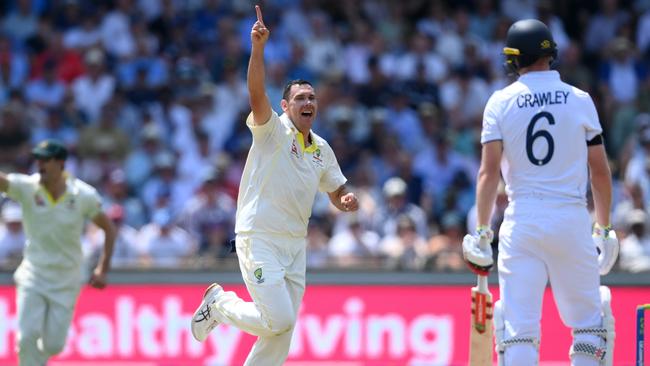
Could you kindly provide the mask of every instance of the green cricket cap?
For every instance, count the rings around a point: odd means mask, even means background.
[[[59,160],[65,160],[68,155],[68,151],[64,144],[58,141],[50,139],[42,141],[32,149],[32,154],[35,158],[40,159],[49,159],[51,158]]]

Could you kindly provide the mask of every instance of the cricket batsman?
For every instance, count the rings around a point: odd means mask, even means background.
[[[614,338],[614,320],[611,313],[609,288],[600,286],[600,276],[609,272],[618,255],[618,241],[610,225],[612,187],[610,170],[603,143],[602,130],[594,104],[589,94],[562,81],[558,72],[549,68],[557,54],[556,45],[547,26],[538,20],[529,19],[516,22],[508,30],[505,49],[506,65],[512,73],[518,74],[518,80],[493,94],[485,107],[481,137],[482,155],[477,184],[477,206],[478,224],[476,235],[466,235],[463,244],[465,258],[474,269],[488,270],[492,263],[490,246],[484,248],[478,244],[493,235],[489,223],[501,174],[505,182],[509,203],[499,233],[498,269],[501,300],[494,305],[494,322],[499,366],[538,365],[543,294],[549,281],[563,323],[572,329],[573,343],[568,353],[573,366],[612,365]],[[593,194],[596,221],[593,227],[586,205],[587,186],[590,181]]]

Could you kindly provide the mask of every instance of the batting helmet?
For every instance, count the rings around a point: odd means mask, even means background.
[[[557,46],[548,27],[541,21],[534,19],[527,19],[515,22],[508,30],[506,40],[506,47],[502,50],[506,58],[505,68],[510,72],[517,73],[518,69],[529,66],[542,57],[551,55],[554,60],[557,56]]]

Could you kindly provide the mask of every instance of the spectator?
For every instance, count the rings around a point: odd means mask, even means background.
[[[26,116],[20,104],[16,102],[12,102],[0,107],[0,165],[5,165],[10,164],[25,156],[29,155],[31,132],[29,124],[25,122]]]
[[[441,232],[431,237],[428,242],[428,248],[429,256],[427,266],[433,270],[442,272],[449,271],[454,272],[466,270],[466,265],[463,259],[462,252],[463,229],[460,217],[454,213],[449,213],[444,215],[441,221]]]
[[[636,44],[639,50],[644,56],[647,59],[650,55],[650,8],[648,8],[640,17],[637,24],[636,40]]]
[[[333,264],[341,267],[356,268],[372,265],[378,257],[380,236],[376,232],[366,229],[357,214],[346,215],[347,227],[332,237],[327,245],[331,259]]]
[[[634,50],[634,46],[628,39],[620,37],[613,40],[609,45],[610,52],[611,56],[602,64],[599,77],[602,91],[606,98],[611,99],[609,102],[615,104],[614,108],[623,104],[631,104],[635,102],[640,85],[647,76],[647,71],[644,65],[636,60]]]
[[[640,145],[642,149],[640,153],[632,157],[625,172],[624,182],[627,187],[639,186],[641,194],[641,197],[643,197],[644,207],[650,207],[650,128],[646,127],[638,136]]]
[[[478,163],[475,159],[462,156],[451,148],[449,136],[445,133],[429,137],[432,141],[419,153],[415,156],[413,164],[415,172],[423,177],[424,181],[424,189],[434,203],[432,207],[440,206],[443,198],[456,176],[460,173],[464,173],[466,177],[470,177],[472,183],[478,169]]]
[[[16,48],[12,48],[10,39],[6,35],[0,34],[0,104],[6,102],[9,97],[9,91],[12,89],[16,89],[21,87],[25,81],[29,73],[29,61],[25,54]]]
[[[397,217],[396,231],[395,234],[385,236],[380,243],[380,250],[387,258],[387,265],[389,269],[406,270],[422,270],[425,266],[428,255],[428,250],[425,237],[419,235],[416,229],[415,223],[408,215],[401,215]]]
[[[162,151],[154,157],[155,174],[146,181],[140,191],[141,197],[145,205],[149,212],[153,212],[161,206],[162,202],[166,202],[163,205],[169,204],[172,211],[177,212],[181,209],[193,193],[192,187],[178,178],[177,169],[177,160],[174,154],[168,151]]]
[[[167,208],[162,208],[155,211],[152,216],[152,222],[141,228],[137,237],[141,259],[141,263],[149,267],[178,268],[189,264],[188,260],[196,253],[197,247],[196,242],[189,233],[177,225],[174,218],[171,213]]]
[[[100,46],[101,38],[101,34],[99,30],[99,26],[97,20],[97,16],[92,13],[88,12],[82,16],[80,20],[80,24],[75,24],[65,30],[63,37],[63,43],[66,48],[84,50]],[[67,4],[76,4],[76,1],[68,1]],[[79,4],[76,5],[78,8]]]
[[[74,81],[72,88],[75,98],[76,105],[88,116],[89,120],[93,122],[97,120],[104,105],[109,101],[113,94],[115,87],[115,77],[105,71],[105,65],[104,54],[100,49],[94,48],[86,52],[84,59],[87,70],[87,73]]]
[[[79,131],[72,126],[64,124],[63,117],[63,111],[58,107],[54,107],[46,110],[46,118],[43,126],[39,126],[35,128],[32,138],[32,143],[35,144],[46,139],[52,139],[61,141],[69,148],[75,150],[78,143],[79,135]]]
[[[595,54],[602,50],[602,46],[609,43],[616,35],[620,27],[630,20],[628,12],[620,8],[617,0],[599,0],[600,11],[594,15],[590,17],[584,39],[585,48],[588,53]]]
[[[63,81],[57,77],[56,72],[57,63],[53,60],[49,60],[44,64],[42,77],[31,81],[25,85],[25,94],[26,98],[29,102],[34,103],[40,107],[51,108],[58,106],[62,103],[65,93],[66,87]]]
[[[144,182],[153,174],[154,168],[154,158],[163,150],[163,141],[161,141],[162,133],[159,127],[154,123],[150,123],[143,127],[140,132],[140,143],[135,149],[130,152],[125,161],[124,168],[128,184],[133,187],[141,187]]]
[[[376,232],[380,233],[383,237],[396,235],[398,227],[398,218],[403,215],[409,217],[417,232],[418,236],[427,238],[428,230],[426,216],[425,212],[417,205],[408,202],[407,197],[407,186],[403,179],[396,177],[392,177],[385,182],[383,186],[383,191],[385,202],[378,212],[374,226]]]
[[[229,195],[222,190],[224,178],[223,170],[211,167],[205,167],[202,172],[202,182],[198,190],[184,206],[179,219],[180,225],[199,241],[199,252],[215,258],[224,258],[230,251],[229,241],[234,231],[234,222],[236,203]]]
[[[103,188],[105,195],[104,200],[104,204],[107,209],[114,206],[119,206],[122,216],[121,220],[125,225],[138,229],[147,223],[148,217],[147,212],[144,205],[137,195],[133,195],[129,188],[125,172],[121,168],[110,172],[105,180],[105,184]]]
[[[451,78],[442,84],[440,91],[440,98],[441,104],[448,116],[450,125],[458,131],[478,125],[482,118],[483,108],[489,97],[489,93],[485,81],[477,77],[464,65],[459,65],[454,71]]]
[[[578,43],[574,41],[571,41],[560,55],[558,63],[558,70],[561,74],[566,82],[576,86],[582,90],[589,92],[593,89],[593,74],[582,62],[582,46]]]
[[[133,6],[130,0],[116,0],[115,7],[104,16],[100,28],[101,38],[103,45],[110,55],[120,58],[127,58],[135,53],[135,41],[131,32],[129,17]]]
[[[306,265],[308,269],[314,269],[325,268],[330,265],[330,259],[328,247],[328,241],[330,237],[328,232],[326,220],[316,217],[312,217],[308,226],[306,258]]]
[[[31,35],[35,34],[37,30],[38,22],[35,12],[32,9],[31,0],[18,0],[16,3],[16,8],[5,16],[2,20],[2,31],[7,34],[18,44],[23,44]]]
[[[644,210],[637,209],[629,212],[626,218],[628,231],[628,235],[621,241],[621,247],[619,264],[621,269],[634,273],[650,271],[650,236],[646,229],[648,225],[648,217]]]
[[[116,229],[116,236],[111,263],[113,268],[135,268],[138,264],[138,257],[139,253],[137,245],[137,239],[138,231],[134,228],[124,223],[125,213],[123,207],[118,204],[113,204],[107,209],[106,213],[113,223]],[[104,237],[103,232],[90,224],[85,236],[85,248],[86,256],[91,263],[96,263],[102,250]]]

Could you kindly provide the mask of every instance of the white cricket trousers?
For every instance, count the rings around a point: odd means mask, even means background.
[[[601,310],[599,290],[600,280],[598,269],[596,248],[591,238],[591,219],[586,207],[578,204],[551,203],[540,200],[530,202],[509,204],[499,234],[498,273],[505,325],[505,339],[517,337],[533,337],[540,340],[540,326],[543,296],[548,281],[563,323],[569,328],[601,327]],[[533,347],[511,346],[505,352],[506,365],[536,365],[538,355]],[[589,360],[581,356],[574,359],[573,365],[597,365],[594,359]]]
[[[74,306],[68,307],[53,301],[46,296],[32,289],[17,285],[18,336],[17,334],[18,357],[20,366],[44,366],[49,358],[61,352],[65,345],[68,332],[73,316]]]
[[[272,235],[239,235],[235,239],[240,268],[247,288],[253,302],[245,302],[233,292],[226,292],[217,299],[216,305],[220,313],[226,318],[224,322],[258,337],[244,364],[246,366],[282,366],[288,355],[293,330],[305,289],[306,261],[306,238]]]

